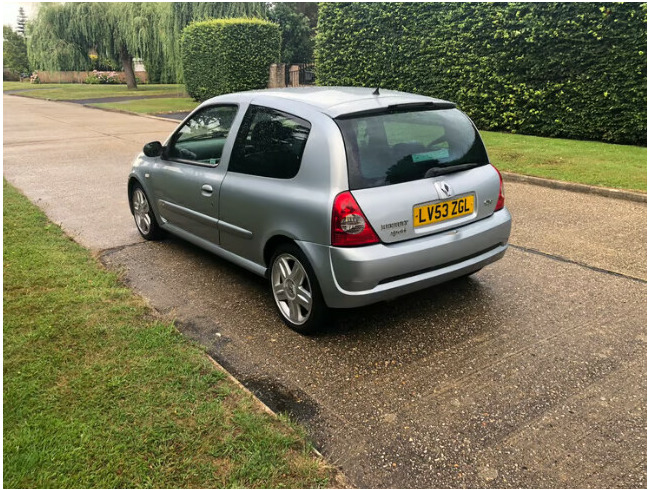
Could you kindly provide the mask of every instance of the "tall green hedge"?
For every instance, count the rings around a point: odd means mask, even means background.
[[[181,53],[186,90],[196,100],[204,100],[220,94],[267,87],[270,64],[279,62],[281,37],[279,25],[258,19],[232,18],[234,19],[215,19],[192,23],[183,30]]]
[[[479,128],[545,136],[587,139],[630,144],[647,144],[647,68],[647,4],[628,3],[321,3],[315,57],[318,84],[326,85],[380,86],[430,95],[454,101],[475,120]]]

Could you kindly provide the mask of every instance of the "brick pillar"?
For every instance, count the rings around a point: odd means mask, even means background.
[[[290,74],[290,86],[293,87],[298,87],[299,85],[299,77],[300,67],[297,65],[292,65],[289,70]]]
[[[286,64],[271,64],[269,72],[269,77],[268,88],[281,88],[285,87],[285,76]]]

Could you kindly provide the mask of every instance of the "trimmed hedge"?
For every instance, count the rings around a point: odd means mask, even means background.
[[[279,62],[281,37],[279,26],[273,23],[258,19],[233,18],[229,19],[215,19],[192,23],[184,29],[181,44],[181,55],[187,93],[199,102],[220,94],[254,89],[265,88],[268,83],[270,64]]]
[[[483,129],[537,135],[645,145],[647,141],[646,49],[647,27],[647,5],[635,3],[321,3],[319,13],[319,28],[315,51],[317,80],[320,85],[378,86],[424,94],[454,101]]]

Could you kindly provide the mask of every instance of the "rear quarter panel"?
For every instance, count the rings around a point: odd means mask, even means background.
[[[311,129],[303,154],[300,169],[293,179],[278,179],[231,172],[227,172],[220,192],[221,247],[264,266],[264,248],[273,237],[283,236],[298,242],[311,242],[326,245],[330,243],[331,210],[334,196],[347,188],[347,176],[345,151],[339,129],[329,117],[319,112],[307,110],[302,105],[262,103],[256,100],[252,103],[274,108],[301,117],[311,123]]]

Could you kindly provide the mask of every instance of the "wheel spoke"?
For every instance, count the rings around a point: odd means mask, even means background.
[[[296,301],[301,306],[308,312],[311,311],[312,303],[312,297],[311,293],[304,288],[299,286],[297,294]]]
[[[291,268],[287,258],[283,257],[282,257],[277,261],[280,274],[282,280],[286,280],[291,274]]]
[[[297,300],[293,300],[295,301],[290,301],[288,302],[289,308],[289,316],[290,320],[296,323],[297,323],[301,322],[302,318],[300,307]]]
[[[306,277],[304,269],[300,263],[296,261],[293,269],[289,277],[293,280],[296,285],[302,285]]]
[[[149,211],[148,201],[147,200],[144,194],[141,190],[138,190],[138,198],[141,212],[146,213]]]
[[[145,215],[140,214],[136,215],[136,223],[140,231],[145,234],[149,232],[150,224],[150,220],[148,215]]]
[[[274,285],[274,287],[273,291],[278,302],[279,301],[286,301],[288,298],[283,284],[276,284],[278,285]]]

